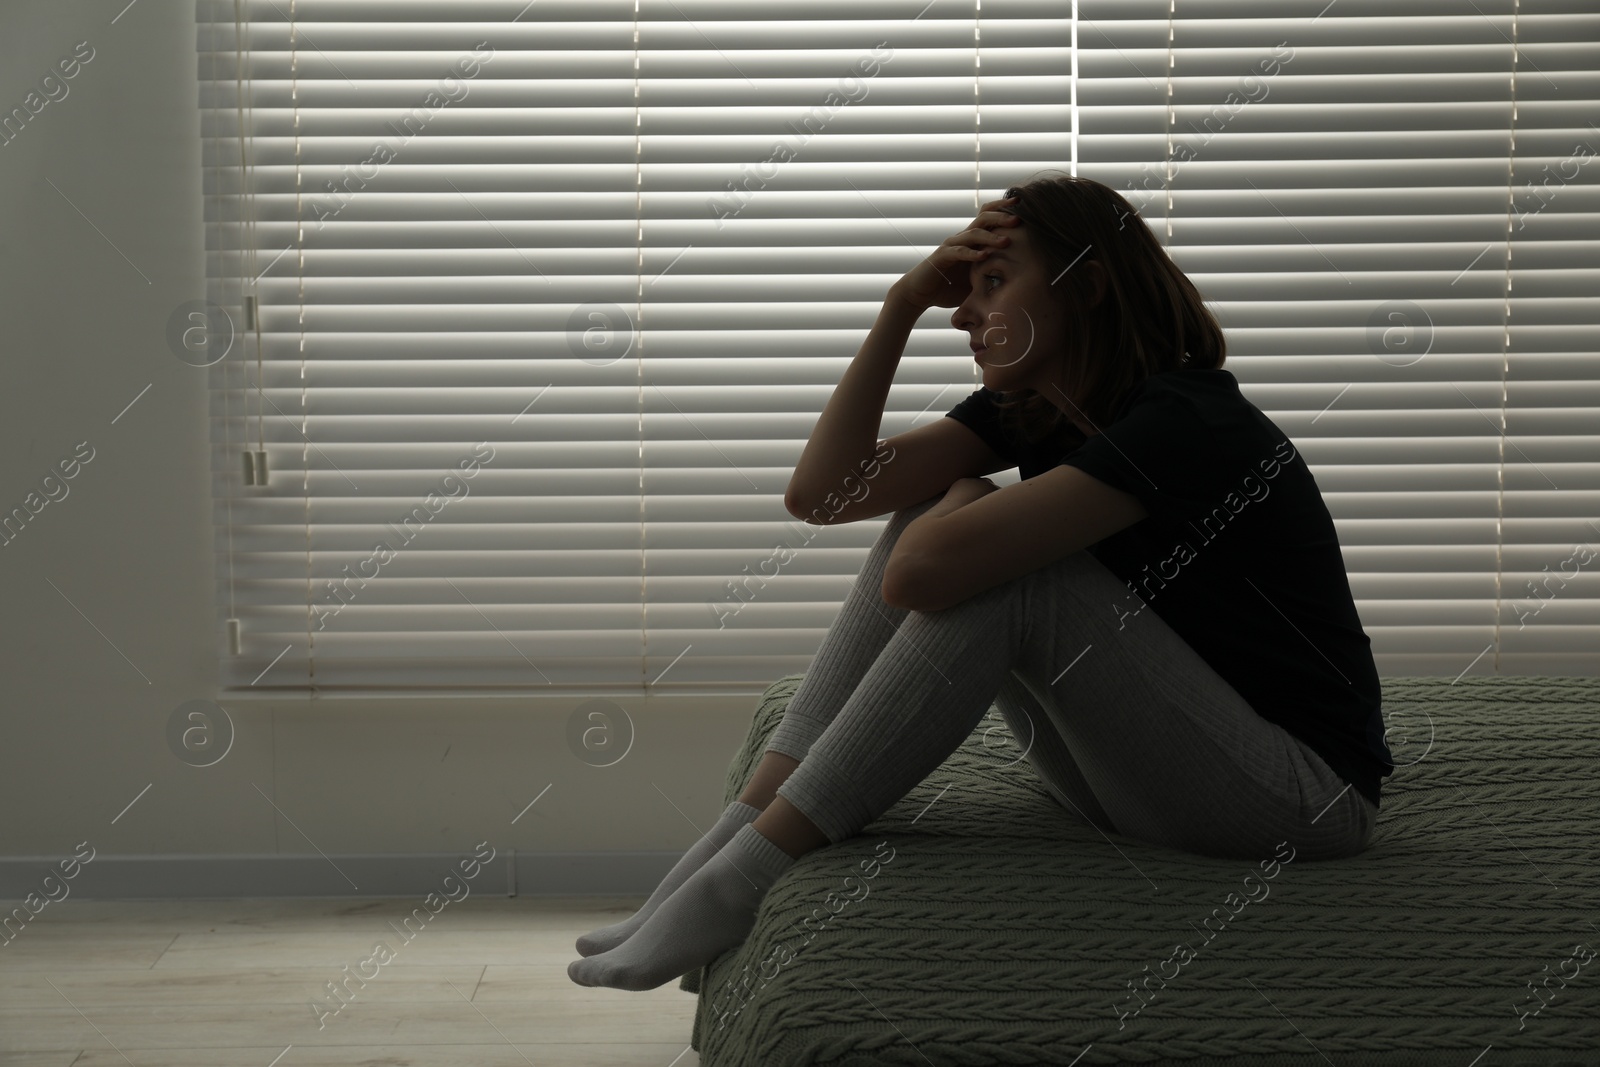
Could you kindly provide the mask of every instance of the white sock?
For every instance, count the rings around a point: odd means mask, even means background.
[[[754,925],[758,907],[765,894],[795,860],[750,824],[740,827],[731,840],[669,897],[627,942],[607,952],[569,963],[568,976],[577,984],[640,991],[652,989],[708,963],[743,942]]]
[[[587,957],[611,950],[633,935],[654,912],[663,903],[697,870],[721,849],[741,827],[756,820],[763,810],[736,800],[732,802],[711,828],[677,863],[635,914],[623,922],[599,928],[577,939],[576,948],[581,956]]]

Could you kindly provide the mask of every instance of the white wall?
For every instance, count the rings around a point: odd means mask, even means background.
[[[756,695],[618,701],[634,718],[639,735],[627,757],[609,768],[593,768],[569,752],[564,731],[577,700],[225,702],[239,733],[228,756],[210,768],[189,767],[169,750],[165,729],[175,706],[215,695],[212,509],[209,495],[206,372],[176,360],[165,342],[166,319],[178,304],[205,296],[195,27],[191,0],[73,3],[56,0],[6,0],[0,8],[0,112],[9,113],[84,40],[94,55],[0,151],[0,344],[0,510],[20,506],[82,441],[93,454],[0,552],[0,670],[0,867],[6,857],[64,857],[86,840],[100,856],[169,854],[470,853],[477,841],[526,853],[686,849],[720,812],[727,764],[747,733]],[[617,892],[648,892],[650,882],[615,887]],[[515,826],[510,820],[549,787]]]

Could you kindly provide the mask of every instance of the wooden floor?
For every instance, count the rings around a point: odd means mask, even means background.
[[[0,951],[0,1067],[355,1067],[361,1065],[452,1067],[690,1067],[700,1060],[688,1044],[697,999],[672,981],[646,993],[577,986],[566,975],[577,935],[632,915],[645,898],[512,898],[475,895],[445,905],[406,941],[394,928],[422,899],[170,901],[99,901],[71,898],[49,904]],[[353,978],[342,1009],[320,1021],[312,1000],[338,1007],[325,985],[357,973],[369,976],[363,988]],[[387,964],[370,959],[381,940],[393,955]]]

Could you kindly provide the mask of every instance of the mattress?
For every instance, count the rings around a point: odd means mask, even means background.
[[[1097,831],[1057,804],[1025,760],[995,758],[1006,724],[995,707],[940,767],[856,837],[803,855],[770,889],[747,941],[679,982],[698,998],[692,1041],[706,1067],[1184,1064],[1194,1067],[1600,1067],[1600,678],[1501,677],[1383,679],[1385,719],[1397,769],[1386,781],[1373,843],[1356,858],[1295,863],[1290,845],[1256,862],[1205,857]],[[774,681],[758,702],[747,739],[729,766],[723,804],[738,798],[802,675]]]

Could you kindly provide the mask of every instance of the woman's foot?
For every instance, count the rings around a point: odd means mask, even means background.
[[[614,949],[570,963],[567,972],[575,983],[586,986],[605,986],[635,991],[652,989],[707,964],[744,941],[753,927],[759,905],[768,890],[796,860],[750,825],[743,825],[735,833],[728,843],[685,880],[627,941]]]
[[[734,800],[713,826],[680,860],[658,886],[646,902],[633,916],[619,923],[599,928],[578,938],[576,948],[581,956],[588,957],[612,950],[632,936],[658,908],[695,872],[720,850],[742,826],[752,822],[761,814],[762,809]]]

